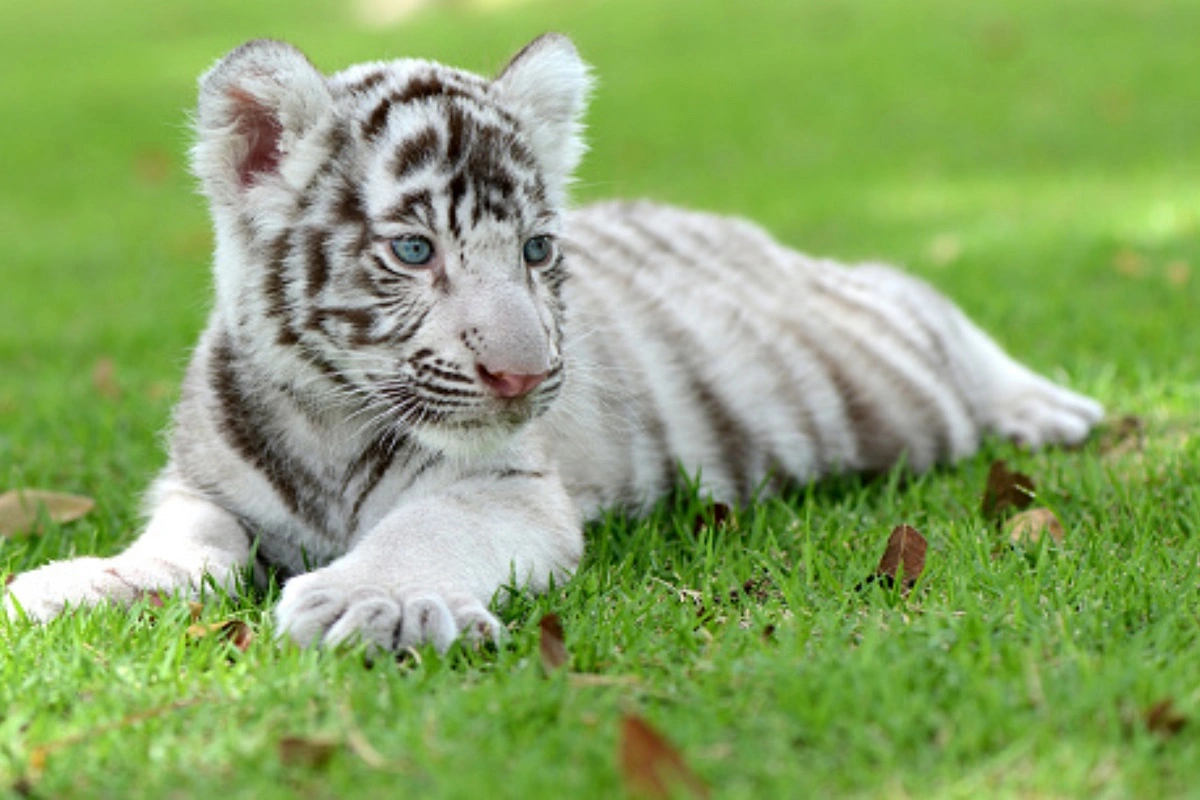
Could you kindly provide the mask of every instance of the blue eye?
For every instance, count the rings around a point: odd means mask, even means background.
[[[525,242],[523,248],[523,256],[526,263],[531,266],[541,266],[548,262],[553,254],[554,250],[553,241],[547,236],[542,235],[532,237]]]
[[[425,265],[431,260],[434,250],[432,242],[423,236],[411,235],[390,240],[390,245],[393,252],[400,261],[408,265],[417,266]]]

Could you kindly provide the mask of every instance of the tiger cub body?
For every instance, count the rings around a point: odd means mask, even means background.
[[[147,590],[197,589],[206,575],[226,586],[253,557],[287,576],[277,614],[280,629],[303,644],[359,640],[390,650],[428,642],[443,649],[460,634],[494,639],[503,630],[488,606],[513,580],[536,591],[570,574],[583,554],[582,523],[609,506],[643,510],[687,473],[715,498],[742,502],[785,481],[808,481],[836,470],[883,471],[902,460],[915,470],[970,454],[988,432],[1034,445],[1082,440],[1101,415],[1099,405],[1039,377],[1011,359],[952,304],[922,282],[880,265],[845,267],[792,252],[748,222],[641,203],[606,203],[568,212],[565,189],[584,149],[580,121],[591,79],[568,39],[551,35],[531,42],[494,81],[421,60],[364,64],[326,78],[290,45],[258,40],[234,51],[202,78],[194,166],[210,202],[216,235],[216,305],[188,369],[173,426],[170,461],[151,491],[146,531],[121,555],[56,562],[17,577],[5,594],[5,610],[45,621],[73,605],[130,600]]]

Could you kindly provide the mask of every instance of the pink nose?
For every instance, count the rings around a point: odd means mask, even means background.
[[[477,364],[478,375],[494,394],[503,398],[515,398],[527,394],[547,378],[548,373],[532,374],[523,374],[500,372],[492,372],[486,369],[482,364]]]

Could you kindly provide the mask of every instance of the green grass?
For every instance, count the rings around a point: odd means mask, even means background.
[[[244,654],[213,638],[190,639],[187,606],[79,613],[42,629],[0,623],[0,791],[45,796],[616,796],[622,785],[615,752],[620,715],[636,712],[668,736],[719,797],[1196,796],[1200,791],[1200,274],[1200,5],[1188,0],[1015,0],[1002,4],[820,0],[732,3],[716,0],[534,2],[502,10],[438,9],[394,30],[367,30],[334,0],[263,4],[219,0],[160,3],[9,0],[0,32],[0,244],[0,487],[33,486],[92,494],[99,506],[86,520],[0,545],[0,571],[18,572],[57,557],[117,551],[136,532],[138,495],[162,462],[160,443],[188,349],[205,318],[209,226],[184,164],[195,75],[241,40],[264,34],[292,39],[326,69],[369,58],[414,54],[490,71],[532,35],[550,27],[572,33],[602,80],[590,119],[593,150],[582,172],[579,199],[636,195],[748,215],[807,252],[899,262],[943,288],[1024,360],[1146,423],[1144,446],[1021,454],[996,443],[970,461],[907,482],[838,480],[740,511],[732,527],[693,535],[696,502],[685,494],[644,523],[615,518],[589,529],[590,551],[574,583],[505,611],[512,637],[497,653],[460,651],[365,666],[362,654],[307,652],[273,645],[268,599],[210,602],[204,620],[245,619],[258,636]],[[1003,455],[1032,476],[1067,528],[1066,542],[1012,553],[976,511],[989,461]],[[874,567],[892,525],[913,523],[930,539],[929,568],[912,596],[854,588]],[[562,616],[575,670],[605,676],[600,686],[542,672],[536,620],[551,610]],[[279,742],[286,736],[325,737],[339,746],[326,765],[284,764]],[[1141,713],[1165,697],[1191,722],[1171,738],[1147,732]],[[98,392],[90,375],[100,359],[112,359],[120,394]],[[751,579],[761,591],[729,595]]]

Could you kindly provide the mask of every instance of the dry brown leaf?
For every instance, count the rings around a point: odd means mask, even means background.
[[[116,378],[116,370],[114,361],[108,357],[103,357],[96,361],[93,367],[91,375],[92,384],[97,393],[106,399],[115,400],[121,396],[121,390]]]
[[[1179,733],[1187,723],[1187,718],[1175,710],[1173,702],[1170,698],[1166,698],[1156,703],[1144,713],[1144,719],[1147,730],[1164,738],[1168,738]]]
[[[937,235],[930,244],[928,251],[929,259],[937,266],[943,267],[947,266],[959,258],[962,252],[962,246],[960,238],[952,233],[943,233]]]
[[[44,508],[48,518],[57,523],[62,524],[81,518],[94,508],[96,502],[89,497],[32,489],[18,489],[0,493],[0,536],[10,536],[34,530],[39,519],[39,508]]]
[[[704,528],[710,528],[715,531],[728,524],[732,516],[732,510],[727,504],[715,501],[710,508],[705,511],[697,513],[693,520],[693,534],[698,535]]]
[[[279,740],[279,755],[282,763],[291,766],[301,766],[316,769],[320,769],[326,767],[339,747],[338,742],[327,738],[312,738],[296,736],[289,736]]]
[[[253,641],[255,637],[249,625],[243,621],[232,619],[214,623],[199,623],[191,625],[187,628],[187,634],[194,638],[203,638],[211,636],[219,637],[229,642],[241,652],[245,652]]]
[[[1113,265],[1117,272],[1128,277],[1142,277],[1146,271],[1146,259],[1142,254],[1130,248],[1123,248],[1114,255]]]
[[[1176,260],[1166,264],[1165,273],[1167,281],[1174,286],[1179,287],[1183,287],[1189,282],[1191,275],[1190,265],[1186,261],[1180,260]]]
[[[1100,453],[1107,455],[1120,455],[1130,452],[1140,451],[1144,448],[1146,425],[1144,419],[1135,415],[1124,415],[1104,428],[1098,447]]]
[[[139,590],[135,595],[134,601],[145,601],[150,607],[159,608],[164,607],[165,602],[162,594],[156,590],[147,591],[143,590]]]
[[[1009,470],[1004,460],[996,460],[990,468],[981,505],[982,514],[988,518],[997,518],[1012,510],[1024,510],[1031,504],[1036,493],[1033,479],[1019,472]]]
[[[914,585],[924,569],[927,549],[927,540],[915,529],[905,523],[894,528],[889,538],[885,552],[880,561],[876,571],[876,576],[888,576],[894,583],[902,571],[904,588],[909,589]]]
[[[568,682],[571,686],[579,688],[612,687],[634,687],[639,686],[643,683],[637,676],[627,675],[608,675],[589,673],[570,673],[568,677]]]
[[[653,798],[668,798],[673,796],[672,788],[681,784],[692,797],[705,798],[709,796],[709,789],[690,769],[676,748],[661,734],[639,717],[628,714],[622,717],[618,747],[618,759],[621,775],[628,793]]]
[[[568,664],[570,657],[564,641],[564,633],[561,620],[557,614],[551,613],[543,616],[539,622],[540,633],[539,646],[539,651],[543,667],[548,674]]]
[[[1057,516],[1047,508],[1032,508],[1015,515],[1006,522],[1004,528],[1011,541],[1016,544],[1036,544],[1041,538],[1044,533],[1049,535],[1055,542],[1061,544],[1064,539],[1065,531]]]
[[[133,165],[136,176],[144,184],[153,186],[161,184],[169,178],[171,171],[171,160],[169,155],[164,151],[156,149],[147,149],[137,154]]]

